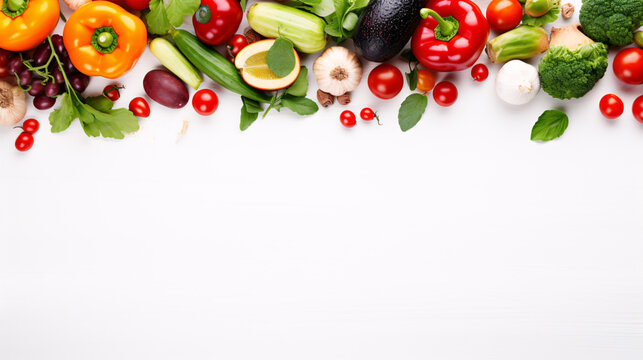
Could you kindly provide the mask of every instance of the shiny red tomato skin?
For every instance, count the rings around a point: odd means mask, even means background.
[[[352,111],[348,110],[346,110],[341,113],[340,117],[340,121],[345,127],[350,128],[354,127],[356,124],[356,119],[355,115]]]
[[[22,132],[18,137],[15,142],[15,146],[18,151],[25,152],[32,148],[34,141],[32,134],[26,132]]]
[[[370,121],[374,119],[375,118],[375,114],[373,110],[372,109],[367,107],[368,108],[363,108],[360,113],[360,117],[364,120],[366,121]]]
[[[132,99],[130,103],[129,104],[129,109],[135,116],[145,118],[149,117],[150,113],[150,108],[148,103],[144,98],[140,97],[135,97],[137,98]]]
[[[456,86],[452,83],[448,81],[442,81],[436,85],[433,91],[433,97],[436,103],[441,106],[446,107],[450,106],[456,102],[458,96],[458,92]]]
[[[39,130],[39,122],[35,119],[28,119],[24,121],[22,125],[22,129],[23,131],[33,135],[34,134]]]
[[[632,112],[635,119],[639,122],[643,124],[643,95],[641,95],[634,100],[632,108]]]
[[[193,107],[198,114],[204,116],[208,116],[213,114],[217,110],[219,103],[218,97],[215,92],[209,89],[201,89],[195,93],[192,99],[192,103]]]
[[[126,6],[133,10],[139,10],[139,11],[147,9],[149,6],[150,0],[125,0]]]
[[[643,84],[643,49],[635,48],[626,48],[619,52],[614,59],[613,64],[613,69],[616,76],[622,81],[628,84],[637,85]]]
[[[235,34],[227,43],[227,52],[234,57],[244,48],[248,45],[248,41],[246,37],[245,36],[240,34]]]
[[[115,84],[111,84],[113,85],[107,85],[103,90],[103,94],[109,99],[113,101],[117,101],[120,97],[120,93],[119,89],[122,88]]]
[[[486,17],[491,29],[497,33],[503,33],[515,28],[520,24],[523,14],[522,6],[518,0],[492,0],[489,4],[486,10]]]
[[[623,113],[624,109],[624,105],[621,99],[617,96],[613,94],[607,94],[601,98],[599,104],[599,108],[604,117],[610,119],[614,119],[619,117]]]
[[[404,78],[400,70],[396,67],[390,64],[380,64],[371,71],[368,77],[368,84],[369,88],[374,95],[381,99],[390,99],[396,96],[402,90],[404,83]]]
[[[199,11],[193,16],[193,23],[196,35],[203,42],[213,46],[222,45],[232,38],[238,29],[243,16],[243,12],[239,3],[237,0],[201,0],[201,6],[209,7],[210,17],[208,21],[202,24],[197,19]]]
[[[481,82],[487,79],[489,74],[489,71],[486,65],[480,63],[473,66],[471,72],[472,78],[477,81]]]

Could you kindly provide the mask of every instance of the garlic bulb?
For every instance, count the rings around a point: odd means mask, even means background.
[[[13,126],[23,119],[26,113],[26,97],[23,91],[18,86],[13,86],[6,82],[0,80],[0,125],[9,126]]]
[[[508,103],[514,105],[521,105],[532,101],[540,89],[540,81],[537,69],[531,65],[519,60],[511,60],[504,65],[498,73],[495,82],[495,90],[499,98]]]
[[[317,82],[319,89],[335,96],[340,96],[355,89],[359,85],[362,75],[362,66],[357,56],[345,48],[339,46],[335,46],[327,49],[316,59],[313,65],[313,71],[316,76]]]

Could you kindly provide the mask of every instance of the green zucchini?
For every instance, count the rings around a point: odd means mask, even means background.
[[[178,29],[171,32],[172,39],[180,50],[194,66],[217,83],[229,90],[236,93],[256,101],[264,103],[270,103],[271,98],[264,93],[252,87],[245,83],[235,66],[222,55],[215,50],[200,42],[197,37],[186,31]]]
[[[266,37],[271,38],[283,37],[291,41],[294,45],[296,49],[304,53],[315,53],[324,49],[326,45],[325,23],[323,19],[313,14],[288,6],[275,3],[259,2],[252,5],[248,10],[247,17],[249,24],[253,30]]]
[[[164,66],[194,89],[198,89],[203,80],[201,76],[180,51],[167,40],[163,38],[155,38],[149,45],[150,51]]]

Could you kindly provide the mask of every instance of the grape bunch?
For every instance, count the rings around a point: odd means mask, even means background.
[[[87,88],[90,78],[76,70],[70,59],[61,35],[51,35],[51,43],[57,56],[61,63],[61,67],[52,52],[52,47],[47,39],[30,54],[26,53],[16,53],[12,54],[6,51],[0,52],[0,77],[7,76],[15,76],[23,89],[34,97],[33,106],[40,110],[45,110],[54,106],[57,96],[67,92],[67,87],[63,73],[67,76],[70,85],[77,93],[81,93]]]

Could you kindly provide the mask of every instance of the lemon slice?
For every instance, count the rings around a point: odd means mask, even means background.
[[[266,57],[268,52],[275,40],[273,38],[256,42],[249,45],[242,49],[237,55],[235,59],[235,65],[240,71],[242,77],[247,84],[258,89],[265,90],[276,90],[285,88],[291,85],[297,78],[300,72],[300,60],[295,50],[293,50],[295,57],[295,66],[292,72],[284,77],[280,77],[270,70],[267,64]]]

